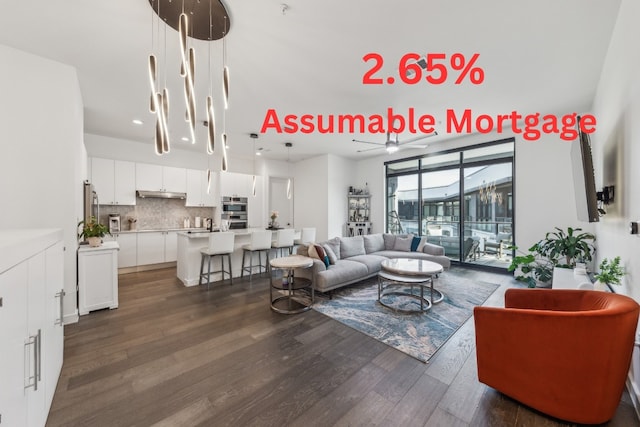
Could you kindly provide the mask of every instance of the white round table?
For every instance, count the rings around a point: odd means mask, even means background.
[[[294,269],[309,268],[313,265],[313,259],[308,257],[297,255],[291,256],[276,258],[270,261],[271,271],[270,299],[271,303],[271,309],[276,312],[286,314],[294,314],[309,310],[314,302],[314,290],[312,282],[310,279],[299,277],[294,277]],[[310,301],[295,291],[305,289],[310,289]],[[274,281],[274,270],[284,270],[282,278]],[[273,293],[274,288],[278,293],[274,299]],[[283,290],[285,294],[282,295]]]
[[[428,310],[435,304],[441,302],[444,298],[444,294],[433,287],[434,281],[434,277],[443,272],[444,268],[440,264],[422,259],[400,258],[384,260],[381,264],[381,270],[378,275],[378,302],[385,307],[390,308],[396,311],[409,312],[424,312]],[[418,310],[398,308],[392,304],[387,297],[390,296],[407,297],[418,300],[420,304]],[[430,293],[429,299],[424,298],[424,287],[429,287]],[[416,285],[419,289],[419,294],[415,294],[413,290]],[[405,291],[406,287],[409,287],[409,292]]]

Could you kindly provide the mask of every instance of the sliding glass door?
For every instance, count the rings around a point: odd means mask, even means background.
[[[447,256],[456,261],[491,267],[506,268],[511,261],[512,253],[510,246],[514,244],[513,207],[514,203],[513,178],[513,157],[514,140],[508,140],[420,157],[387,163],[387,232],[398,234],[409,233],[426,237],[427,241],[443,247]]]

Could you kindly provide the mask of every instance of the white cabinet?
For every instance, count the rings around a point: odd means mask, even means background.
[[[114,240],[118,243],[119,248],[118,255],[118,268],[132,267],[137,265],[137,238],[136,233],[119,233],[114,236]]]
[[[142,265],[155,264],[164,262],[164,232],[141,232],[137,234],[137,264]]]
[[[165,234],[165,243],[164,247],[165,249],[164,258],[164,262],[173,262],[177,261],[177,232],[173,231],[166,231]]]
[[[252,175],[228,172],[220,172],[220,196],[224,197],[225,196],[248,197],[251,195],[252,183]]]
[[[219,174],[216,172],[212,172],[210,192],[207,192],[208,187],[207,172],[205,171],[190,169],[186,169],[187,191],[187,196],[185,205],[188,206],[213,207],[217,206],[217,202],[219,199],[218,191],[219,179]]]
[[[157,264],[167,262],[172,262],[177,260],[177,231],[160,231],[158,232],[143,232],[137,233],[137,265]]]
[[[91,158],[91,179],[99,198],[100,204],[111,205],[136,205],[135,187],[136,181],[135,163],[126,161],[98,158]]]
[[[109,242],[104,242],[102,246],[93,248],[87,245],[83,246],[78,249],[78,296],[79,314],[84,315],[92,311],[105,308],[113,309],[118,307],[118,278],[117,274],[118,262],[117,254],[118,248],[118,243],[114,241]]]
[[[187,192],[186,169],[182,168],[163,166],[151,164],[136,163],[136,186],[138,190],[155,191],[182,192]]]
[[[61,369],[63,353],[63,332],[61,302],[63,279],[63,251],[61,231],[51,230],[44,232],[38,230],[33,236],[39,233],[39,239],[26,243],[17,241],[8,231],[0,232],[0,256],[5,265],[0,267],[0,340],[1,344],[0,359],[0,420],[3,426],[44,426]],[[21,239],[28,233],[21,230],[18,234]]]

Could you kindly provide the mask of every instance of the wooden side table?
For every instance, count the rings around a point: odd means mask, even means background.
[[[314,301],[314,290],[312,282],[310,279],[295,277],[294,272],[296,268],[310,268],[313,264],[313,259],[304,256],[296,255],[291,256],[276,258],[270,261],[271,271],[270,297],[271,309],[277,313],[288,314],[294,314],[303,312],[310,309]],[[306,288],[310,289],[311,298],[308,300],[296,292]],[[283,270],[283,277],[274,281],[275,270]],[[277,292],[274,298],[274,288]],[[282,279],[286,279],[285,283]]]

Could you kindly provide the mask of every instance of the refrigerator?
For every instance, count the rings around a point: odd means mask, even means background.
[[[91,216],[95,217],[98,222],[99,220],[99,201],[98,196],[93,185],[87,179],[84,183],[84,213],[83,220],[88,221]]]

